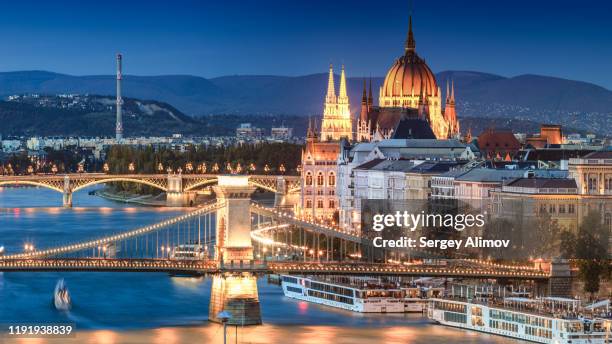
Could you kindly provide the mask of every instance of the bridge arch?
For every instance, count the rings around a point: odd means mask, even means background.
[[[63,188],[50,184],[35,181],[19,180],[14,180],[10,181],[1,181],[0,184],[0,188],[1,186],[10,185],[21,185],[34,186],[47,188],[56,191],[60,193],[64,192]]]
[[[120,177],[111,177],[109,178],[99,179],[88,181],[82,184],[76,186],[70,191],[75,192],[80,190],[94,185],[107,183],[112,182],[129,182],[146,185],[159,189],[165,192],[168,191],[167,188],[162,185],[153,182],[145,179],[130,178]]]
[[[205,180],[198,181],[185,187],[184,191],[191,191],[197,188],[205,185],[214,184],[218,183],[218,178],[214,177],[213,178]],[[277,192],[276,187],[260,182],[255,179],[249,178],[248,182],[250,186],[251,185],[261,189],[275,193]]]
[[[268,191],[275,193],[279,191],[274,187],[269,186],[259,182],[258,181],[249,179],[249,184],[251,185],[262,189]]]
[[[218,179],[215,177],[210,179],[198,181],[194,183],[189,185],[190,186],[185,187],[184,191],[191,191],[199,187],[210,184],[214,184],[218,182]]]

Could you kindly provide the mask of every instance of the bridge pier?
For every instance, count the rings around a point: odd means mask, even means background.
[[[68,208],[72,207],[72,190],[69,176],[66,175],[64,178],[63,199],[63,207]]]
[[[240,274],[217,274],[213,276],[209,309],[209,321],[220,323],[216,315],[222,311],[228,311],[232,316],[227,323],[230,325],[237,325],[241,326],[248,325],[260,325],[262,322],[256,277],[250,273],[244,273]]]
[[[63,195],[63,207],[66,208],[71,208],[72,206],[72,192],[64,192]]]
[[[568,297],[572,297],[572,280],[570,266],[568,260],[558,259],[553,259],[551,263],[550,272],[550,278],[548,282],[548,295],[551,296]]]
[[[168,174],[168,186],[166,194],[166,205],[170,207],[176,207],[191,206],[195,205],[196,197],[196,192],[188,192],[184,191],[183,186],[183,179],[181,174]]]

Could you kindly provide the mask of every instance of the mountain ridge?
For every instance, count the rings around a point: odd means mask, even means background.
[[[436,78],[444,96],[447,81],[454,80],[459,117],[519,118],[547,123],[559,121],[561,124],[580,127],[586,130],[612,131],[612,120],[607,119],[612,111],[612,92],[604,87],[586,82],[534,74],[525,74],[509,77],[469,70],[451,71],[437,73]],[[300,76],[253,75],[231,75],[208,78],[184,74],[151,76],[123,75],[123,96],[164,102],[191,116],[218,114],[287,115],[320,116],[327,85],[328,73],[317,73]],[[115,92],[115,75],[76,76],[48,71],[33,70],[33,71],[0,72],[0,96],[31,93],[48,94],[76,93],[81,94],[95,94],[113,96]],[[363,78],[349,76],[347,84],[352,110],[355,115],[360,109]],[[375,104],[378,97],[378,90],[384,79],[380,77],[372,77]],[[581,121],[582,114],[588,114],[589,122]],[[336,85],[340,78],[336,75]]]

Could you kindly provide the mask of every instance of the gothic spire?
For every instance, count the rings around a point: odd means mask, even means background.
[[[362,104],[367,104],[368,98],[367,99],[366,88],[366,80],[364,77],[363,82],[363,91],[362,100]]]
[[[308,124],[307,134],[307,138],[313,138],[314,136],[314,130],[312,126],[312,119],[313,118],[309,117]]]
[[[371,106],[373,102],[372,89],[372,80],[370,76],[369,83],[369,88],[368,101],[368,105]]]
[[[446,103],[448,103],[450,99],[450,92],[449,85],[449,81],[447,78],[446,87]]]
[[[346,81],[344,66],[345,65],[342,65],[341,78],[340,82],[339,97],[341,99],[345,99],[347,98]]]
[[[335,86],[334,81],[333,68],[332,64],[330,64],[329,69],[328,86],[326,100],[327,103],[336,103]]]
[[[409,21],[409,30],[407,38],[405,44],[405,52],[408,53],[413,53],[415,50],[415,42],[414,35],[412,29],[412,18],[410,14]]]
[[[451,103],[455,104],[454,88],[454,80],[452,80],[451,83],[451,95],[450,99]]]

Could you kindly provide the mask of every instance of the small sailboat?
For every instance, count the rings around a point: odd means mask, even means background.
[[[72,306],[71,301],[70,295],[63,279],[60,279],[57,283],[54,292],[54,305],[57,310],[65,311],[70,310],[71,306]]]

